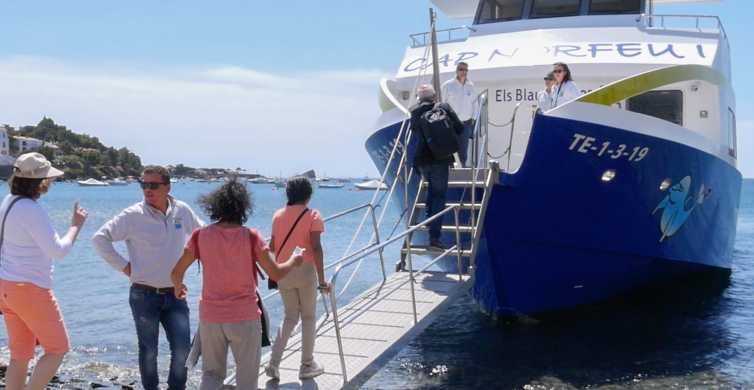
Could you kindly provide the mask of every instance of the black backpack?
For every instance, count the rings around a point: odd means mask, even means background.
[[[446,109],[440,104],[435,104],[433,108],[422,114],[421,119],[422,123],[421,128],[423,137],[435,160],[441,160],[449,158],[459,150],[458,140],[449,115]]]

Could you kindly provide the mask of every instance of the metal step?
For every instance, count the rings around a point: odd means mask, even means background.
[[[475,184],[478,189],[483,190],[485,183],[484,181],[476,181],[475,183],[471,181],[448,181],[448,188],[471,188]],[[428,187],[428,183],[424,181],[422,185],[425,189]]]
[[[436,249],[429,249],[424,246],[412,246],[408,249],[402,248],[400,252],[404,254],[410,251],[412,255],[440,255],[443,251]],[[470,257],[472,252],[471,249],[461,249],[461,257]],[[453,251],[447,255],[448,259],[456,256],[456,251]]]
[[[464,203],[459,206],[463,210],[468,210],[472,209],[472,205],[469,203]],[[426,203],[417,203],[416,206],[417,209],[422,209],[426,208]],[[480,210],[482,205],[478,203],[473,205],[474,210]],[[445,207],[453,206],[457,206],[460,204],[458,203],[446,203]]]
[[[458,227],[458,231],[463,234],[464,233],[472,233],[474,229],[472,226],[466,226],[462,225]],[[456,226],[454,225],[443,225],[442,227],[442,231],[445,232],[455,232],[456,230]],[[418,230],[420,230],[425,231],[429,229],[427,225],[423,225],[418,228]],[[412,228],[416,226],[414,225],[409,227]]]
[[[473,174],[471,168],[451,168],[449,172],[449,181],[471,181]],[[476,169],[476,180],[480,181],[484,181],[487,177],[488,169]]]

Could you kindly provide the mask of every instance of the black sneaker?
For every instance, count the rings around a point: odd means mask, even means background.
[[[431,240],[428,249],[431,250],[440,251],[444,251],[446,250],[450,247],[448,246],[438,239],[436,240]]]

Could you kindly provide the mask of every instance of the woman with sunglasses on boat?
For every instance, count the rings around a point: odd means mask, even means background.
[[[555,78],[556,85],[553,87],[551,100],[552,104],[552,109],[567,102],[577,98],[582,95],[581,91],[573,81],[570,69],[567,64],[560,62],[553,64],[553,70],[552,72]]]
[[[55,231],[47,213],[38,203],[38,199],[48,192],[55,178],[61,176],[63,172],[53,167],[41,153],[27,153],[18,157],[14,164],[12,176],[9,180],[10,192],[0,204],[0,309],[4,314],[10,352],[10,363],[5,374],[6,389],[19,390],[23,389],[40,390],[45,388],[58,369],[70,347],[69,340],[61,312],[52,289],[53,259],[61,259],[69,253],[87,217],[87,212],[75,203],[70,227],[64,236],[60,237]],[[43,347],[44,353],[37,362],[27,384],[26,381],[29,361],[33,358],[37,342]]]
[[[198,258],[203,267],[201,299],[199,305],[199,334],[202,352],[202,371],[201,390],[222,388],[226,376],[228,347],[232,351],[236,365],[236,389],[257,389],[261,350],[262,331],[261,314],[257,295],[256,270],[259,265],[272,278],[281,279],[292,270],[303,263],[301,255],[293,255],[277,264],[259,231],[244,227],[252,208],[251,200],[245,185],[233,178],[216,190],[200,199],[200,204],[214,223],[194,231],[171,275],[176,298],[186,300],[187,289],[183,281],[186,270]]]

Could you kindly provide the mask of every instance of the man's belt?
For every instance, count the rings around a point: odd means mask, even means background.
[[[461,122],[465,125],[471,125],[473,123],[473,119],[468,119],[468,120]]]
[[[134,283],[133,282],[132,287],[159,294],[170,294],[174,293],[174,288],[172,287],[167,287],[159,288],[143,284],[138,283]]]

